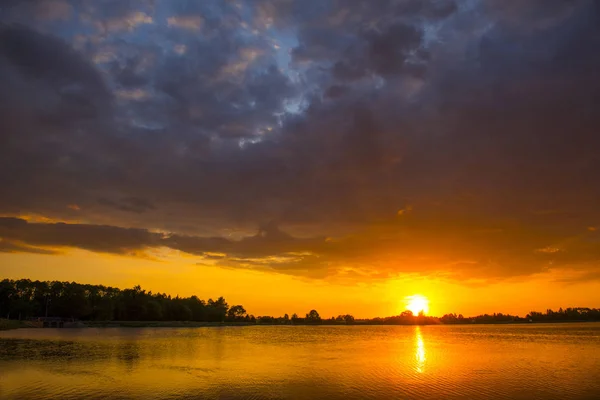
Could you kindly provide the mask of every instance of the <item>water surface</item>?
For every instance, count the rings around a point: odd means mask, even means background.
[[[457,398],[528,399],[600,399],[600,323],[556,324],[460,326],[264,326],[208,328],[182,328],[24,329],[0,332],[0,399],[104,399],[108,398],[129,399],[197,398],[202,399],[449,399]]]

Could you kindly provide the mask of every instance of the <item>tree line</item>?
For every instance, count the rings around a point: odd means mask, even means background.
[[[318,324],[323,322],[317,310],[312,310],[303,317],[296,315],[279,317],[249,315],[242,305],[229,306],[224,298],[201,300],[197,296],[181,297],[147,291],[138,286],[124,290],[102,285],[81,284],[74,282],[46,281],[34,281],[27,279],[13,280],[5,279],[0,282],[0,318],[20,320],[44,317],[70,318],[85,321],[186,321],[209,322],[228,322],[274,324]],[[354,321],[353,316],[339,316],[337,321]]]
[[[349,314],[323,319],[315,309],[311,310],[302,317],[296,314],[280,316],[256,316],[249,314],[242,305],[229,306],[224,298],[201,300],[197,296],[185,297],[174,296],[143,290],[139,285],[129,289],[120,289],[102,285],[79,284],[74,282],[18,280],[3,279],[0,283],[0,318],[22,320],[41,317],[53,317],[70,318],[87,321],[165,321],[232,322],[254,324],[334,324],[406,325],[493,323],[592,321],[600,321],[600,309],[590,308],[568,308],[555,311],[548,309],[545,313],[532,311],[525,317],[499,313],[481,315],[473,317],[465,317],[461,314],[447,314],[439,318],[420,313],[416,315],[407,310],[398,315],[383,318],[363,319],[356,319]]]
[[[156,321],[167,320],[221,322],[230,317],[235,318],[246,313],[242,306],[229,306],[223,297],[213,300],[204,301],[195,296],[187,297],[173,297],[167,294],[147,292],[139,286],[124,290],[102,285],[79,284],[74,282],[17,280],[4,279],[0,283],[0,316],[9,319],[25,319],[39,317],[53,317],[72,318],[82,320],[129,321]]]
[[[492,323],[508,323],[531,322],[564,322],[575,321],[579,322],[592,321],[600,321],[600,309],[592,308],[560,308],[557,312],[549,309],[545,312],[532,311],[524,317],[501,313],[487,314],[471,317],[465,317],[461,314],[447,314],[440,318],[440,322],[446,324]]]

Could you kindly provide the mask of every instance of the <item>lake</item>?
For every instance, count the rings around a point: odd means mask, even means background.
[[[0,399],[158,399],[181,398],[216,399],[449,399],[457,398],[522,399],[600,399],[600,323],[548,324],[453,326],[277,326],[170,328],[24,329],[0,332]]]

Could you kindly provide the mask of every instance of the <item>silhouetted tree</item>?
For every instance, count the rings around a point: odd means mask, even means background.
[[[317,323],[321,322],[321,318],[319,314],[316,310],[313,309],[307,314],[306,315],[305,321],[308,323]]]
[[[239,320],[240,320],[246,315],[246,311],[243,306],[239,305],[235,305],[230,308],[227,313],[228,319],[232,321]]]
[[[208,300],[208,320],[215,322],[224,322],[228,308],[228,305],[223,297],[219,297],[215,302],[211,299]]]

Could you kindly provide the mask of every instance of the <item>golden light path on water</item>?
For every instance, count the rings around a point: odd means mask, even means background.
[[[426,359],[426,353],[424,341],[422,336],[420,327],[418,325],[415,329],[415,341],[416,345],[415,356],[415,368],[417,372],[422,373],[424,372],[424,370]]]

